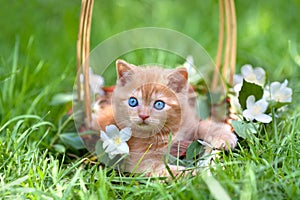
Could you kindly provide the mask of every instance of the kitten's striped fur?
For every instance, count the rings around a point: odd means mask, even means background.
[[[195,107],[189,102],[189,85],[187,81],[188,77],[187,71],[183,68],[173,69],[164,69],[154,66],[138,67],[119,59],[116,63],[118,78],[117,83],[112,98],[113,122],[121,129],[127,127],[131,127],[133,136],[128,143],[130,150],[130,155],[125,161],[123,167],[123,171],[132,171],[135,167],[139,160],[143,157],[142,161],[137,168],[137,172],[146,172],[159,175],[166,175],[168,174],[163,161],[163,157],[167,152],[169,134],[172,134],[173,143],[183,140],[189,140],[202,139],[212,144],[217,148],[227,148],[226,143],[233,149],[236,145],[237,139],[228,125],[207,120],[202,121],[197,116]],[[165,107],[161,110],[157,110],[153,105],[157,100],[165,102]],[[127,104],[130,97],[134,98],[139,102],[138,106],[132,107]],[[184,167],[169,166],[175,175],[181,171]]]

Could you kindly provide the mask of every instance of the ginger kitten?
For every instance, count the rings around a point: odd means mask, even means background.
[[[112,123],[116,124],[121,129],[129,126],[132,131],[132,136],[128,142],[130,154],[123,162],[122,167],[123,171],[130,172],[135,169],[135,172],[146,172],[152,175],[168,175],[163,159],[167,151],[169,137],[172,133],[172,142],[175,143],[181,140],[189,140],[202,139],[220,149],[224,148],[227,149],[227,144],[233,149],[236,145],[237,139],[234,133],[232,133],[229,125],[215,122],[211,120],[200,120],[197,116],[195,107],[189,103],[189,93],[188,74],[185,68],[171,69],[164,69],[154,66],[138,67],[121,60],[117,60],[116,65],[118,78],[116,86],[112,96],[112,103],[111,107],[113,115]],[[180,167],[168,165],[174,174],[178,174],[185,167]],[[97,120],[102,128],[104,124]]]

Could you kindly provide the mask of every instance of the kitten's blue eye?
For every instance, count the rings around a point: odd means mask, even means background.
[[[134,107],[136,107],[138,104],[138,100],[134,97],[130,97],[128,100],[128,102],[129,106]]]
[[[165,106],[165,102],[161,101],[162,100],[157,100],[156,102],[155,100],[154,107],[154,108],[158,110],[162,110]]]

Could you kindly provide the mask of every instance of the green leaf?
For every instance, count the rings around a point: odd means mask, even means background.
[[[57,105],[64,104],[70,102],[72,102],[73,98],[73,94],[71,93],[60,93],[55,95],[54,95],[50,103],[52,105]]]
[[[103,147],[103,141],[99,140],[98,140],[96,144],[95,151],[96,154],[99,161],[106,166],[108,166],[114,168],[122,162],[122,161],[126,156],[127,155],[120,156],[122,155],[117,155],[113,158],[111,159],[108,154],[109,153],[106,153],[104,148]]]
[[[97,156],[102,156],[100,155],[104,154],[105,151],[103,147],[103,142],[100,140],[98,140],[96,144],[95,151],[95,152]]]
[[[66,150],[65,146],[64,146],[60,144],[54,144],[53,147],[55,150],[56,151],[60,153],[65,153],[66,151]]]
[[[62,133],[60,136],[61,141],[65,144],[72,147],[73,148],[77,150],[81,149],[85,149],[85,147],[81,139],[81,138],[78,133]]]
[[[188,147],[186,153],[186,159],[189,160],[194,160],[198,154],[199,155],[204,149],[204,147],[197,141],[193,141]]]
[[[98,140],[96,144],[95,151],[96,154],[99,161],[104,164],[106,165],[108,164],[110,160],[108,154],[106,153],[104,148],[103,147],[103,142],[100,140]]]
[[[226,97],[225,93],[217,92],[210,92],[208,96],[208,97],[210,104],[218,104],[222,102],[223,102]]]
[[[197,113],[200,117],[201,119],[205,119],[209,117],[210,115],[210,106],[208,101],[208,97],[205,95],[198,95],[196,101],[196,107]]]
[[[239,121],[233,120],[232,122],[232,126],[239,137],[242,137],[244,139],[248,139],[252,136],[251,135],[256,133],[257,131],[256,132],[256,127],[251,123],[247,123],[243,121]]]
[[[239,93],[239,98],[238,96],[239,102],[243,110],[246,109],[246,101],[249,96],[254,95],[256,101],[262,98],[263,94],[263,88],[260,86],[254,83],[246,82],[248,81],[243,80],[243,85]]]

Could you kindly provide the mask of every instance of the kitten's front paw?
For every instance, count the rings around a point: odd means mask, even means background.
[[[229,133],[223,133],[218,136],[215,136],[211,142],[214,147],[218,149],[223,149],[228,150],[230,147],[230,149],[234,149],[237,143],[237,138],[235,134],[231,132],[227,132]]]
[[[218,149],[223,149],[228,150],[230,147],[230,149],[234,149],[236,146],[237,142],[237,138],[235,134],[231,131],[231,127],[228,125],[223,124],[219,129],[207,136],[206,140],[214,147]]]
[[[231,127],[229,124],[214,121],[210,119],[206,119],[208,120],[203,120],[199,121],[197,132],[195,138],[198,139],[202,139],[207,142],[211,144],[214,148],[228,150],[229,148],[234,149],[237,143],[237,139],[236,135],[232,132]]]

